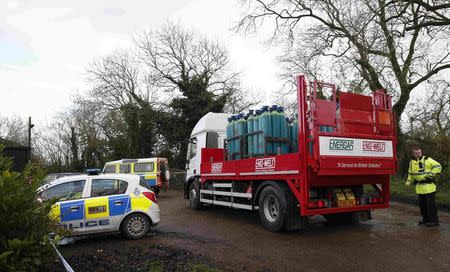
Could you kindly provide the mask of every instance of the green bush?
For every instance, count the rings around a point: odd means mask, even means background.
[[[1,155],[2,148],[0,145],[0,271],[38,271],[50,256],[51,257],[52,250],[48,242],[48,234],[55,230],[56,225],[49,220],[48,216],[50,209],[51,203],[40,204],[36,198],[36,190],[42,181],[44,173],[43,170],[33,165],[28,165],[26,169],[21,173],[11,172],[12,160]]]

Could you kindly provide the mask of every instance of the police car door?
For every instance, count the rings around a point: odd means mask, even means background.
[[[119,230],[121,220],[126,212],[130,210],[129,196],[125,193],[129,184],[125,181],[113,178],[95,177],[91,177],[90,188],[90,198],[85,200],[85,224],[86,232],[95,232],[114,231]]]
[[[73,180],[56,185],[44,190],[39,197],[44,201],[56,198],[60,200],[52,206],[51,214],[57,221],[58,219],[60,225],[67,229],[77,232],[84,232],[84,200],[82,199],[86,194],[85,180]]]

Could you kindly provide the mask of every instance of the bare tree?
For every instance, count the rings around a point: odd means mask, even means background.
[[[184,158],[189,137],[191,131],[200,118],[208,112],[222,112],[226,110],[242,110],[257,102],[243,99],[247,94],[240,89],[238,73],[231,71],[229,57],[227,51],[217,42],[206,38],[194,32],[184,29],[181,25],[169,23],[158,30],[147,32],[135,39],[137,47],[137,56],[145,68],[144,72],[147,83],[157,89],[160,97],[166,98],[163,103],[165,106],[161,120],[161,130],[167,143],[167,150],[177,150],[178,157],[175,163],[178,167],[184,166],[185,162]]]
[[[0,116],[0,138],[13,142],[13,143],[26,145],[28,136],[27,127],[26,123],[18,116],[14,115],[9,117],[4,116]]]
[[[138,57],[147,66],[147,80],[155,87],[166,92],[186,92],[191,87],[194,80],[201,82],[204,88],[217,95],[229,94],[237,90],[238,84],[238,74],[230,70],[229,63],[229,58],[226,50],[218,43],[201,36],[194,32],[185,30],[180,24],[176,24],[168,23],[159,30],[145,33],[136,39],[136,43],[140,51]]]
[[[92,63],[88,69],[88,79],[93,85],[92,89],[84,100],[93,102],[100,106],[104,106],[110,109],[118,109],[130,103],[136,102],[140,104],[151,102],[151,94],[149,89],[142,86],[140,79],[141,73],[139,65],[134,55],[128,50],[116,50],[109,55],[99,58]]]
[[[372,90],[384,88],[398,96],[394,108],[398,122],[409,100],[411,91],[440,72],[450,68],[450,41],[448,37],[450,33],[450,6],[446,0],[404,0],[400,1],[378,0],[351,1],[337,0],[290,0],[286,1],[272,0],[250,0],[245,2],[248,6],[248,12],[237,25],[236,30],[245,32],[253,31],[266,20],[272,20],[274,28],[273,40],[278,39],[291,42],[291,48],[282,60],[290,72],[314,73],[320,76],[326,74],[334,79],[351,81],[353,87],[360,88],[368,87]]]
[[[450,82],[441,78],[429,86],[429,94],[423,99],[416,99],[411,103],[412,107],[407,113],[409,123],[410,124],[403,129],[410,135],[415,133],[425,140],[428,138],[433,138],[445,135],[450,138]]]
[[[107,145],[105,139],[105,135],[101,127],[96,125],[102,121],[98,120],[103,117],[97,114],[98,109],[90,104],[75,104],[72,108],[68,109],[64,112],[58,113],[50,124],[36,127],[35,135],[33,139],[37,158],[49,167],[50,171],[81,171],[85,168],[90,167],[101,167],[109,154],[107,151]]]
[[[418,145],[422,146],[427,156],[431,156],[439,161],[443,165],[442,180],[447,188],[446,180],[450,177],[450,172],[449,168],[450,164],[450,92],[450,84],[448,80],[440,79],[430,85],[428,95],[425,97],[413,99],[411,106],[406,112],[408,119],[403,129],[405,132],[405,142],[411,145]],[[406,164],[404,169],[408,169]]]

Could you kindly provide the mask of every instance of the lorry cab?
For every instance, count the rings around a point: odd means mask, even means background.
[[[186,170],[185,192],[189,186],[196,178],[200,177],[201,152],[202,148],[224,148],[224,143],[226,136],[226,132],[227,118],[231,115],[224,113],[217,113],[209,112],[199,120],[192,131],[189,141],[187,153]],[[185,197],[187,198],[187,194],[185,193]]]

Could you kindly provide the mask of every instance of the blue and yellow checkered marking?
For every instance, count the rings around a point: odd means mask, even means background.
[[[84,214],[84,210],[85,202],[84,200],[81,200],[77,201],[72,201],[68,203],[64,203],[64,202],[60,204],[60,214],[61,222],[77,220],[83,220]]]
[[[153,203],[141,193],[140,195],[131,197],[128,195],[118,195],[106,197],[98,197],[75,201],[67,203],[62,202],[53,206],[51,214],[54,216],[60,216],[61,222],[89,219],[95,219],[126,214],[132,210],[148,210]],[[73,210],[74,206],[78,209]]]
[[[157,185],[156,180],[157,179],[146,179],[148,185],[152,186],[156,186]]]
[[[130,197],[129,195],[122,195],[120,196],[113,196],[109,197],[108,203],[109,205],[109,216],[113,216],[125,214],[131,210]]]
[[[156,174],[152,174],[148,175],[144,174],[139,174],[140,177],[144,177],[145,180],[149,186],[153,186],[152,187],[157,185],[157,183]]]

